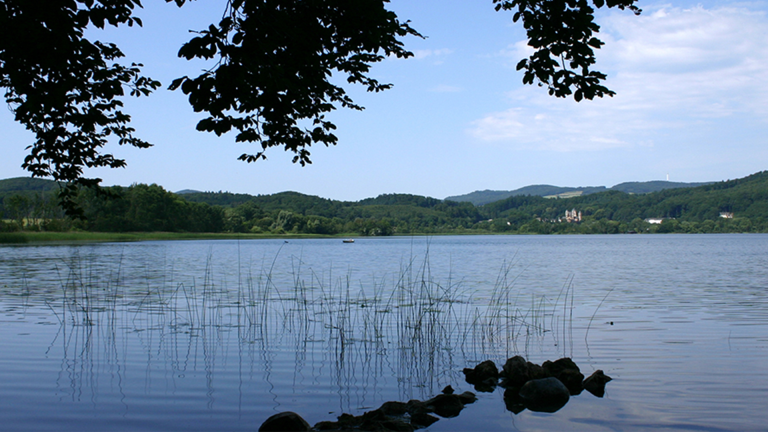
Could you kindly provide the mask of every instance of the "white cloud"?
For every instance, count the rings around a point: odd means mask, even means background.
[[[598,53],[598,69],[608,73],[607,86],[618,93],[614,98],[577,103],[548,96],[544,89],[528,85],[508,93],[515,107],[502,112],[491,113],[473,123],[468,133],[482,140],[509,143],[518,148],[534,148],[563,151],[594,150],[631,146],[642,146],[653,141],[654,133],[698,127],[703,122],[711,124],[737,118],[761,122],[768,121],[768,23],[764,13],[740,8],[706,9],[700,6],[688,9],[644,6],[644,13],[638,17],[628,13],[610,13],[603,18],[600,36],[607,44]],[[519,42],[503,53],[518,60],[525,54],[526,44]]]
[[[614,128],[595,128],[594,124],[602,121],[594,116],[599,114],[592,109],[575,116],[561,115],[563,110],[553,110],[548,113],[542,113],[531,107],[527,108],[513,108],[506,111],[489,115],[474,122],[471,134],[484,141],[498,141],[514,143],[518,149],[533,149],[565,152],[580,150],[591,151],[625,147],[631,144],[619,138]],[[625,124],[626,127],[635,128],[630,124]]]
[[[534,53],[534,49],[527,44],[527,40],[522,40],[510,45],[505,49],[497,53],[498,56],[504,57],[509,59],[511,67],[515,67],[520,60],[528,57]]]
[[[632,103],[682,109],[691,115],[707,118],[732,116],[739,113],[758,116],[768,121],[768,45],[768,22],[764,13],[732,8],[708,10],[700,6],[691,9],[663,8],[633,21],[630,17],[614,14],[605,26],[608,30],[607,44],[598,61],[605,60],[606,66],[617,71],[615,78],[617,91],[634,91]]]
[[[435,63],[439,64],[443,62],[445,57],[453,53],[453,50],[445,48],[441,49],[433,49],[415,50],[413,51],[414,55],[413,58],[417,60],[422,60],[427,58],[431,58]]]

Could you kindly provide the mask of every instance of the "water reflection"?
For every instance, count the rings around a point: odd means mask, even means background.
[[[589,370],[604,369],[614,378],[604,399],[590,406],[590,396],[575,398],[555,414],[545,418],[529,411],[505,416],[502,391],[485,395],[458,418],[436,423],[430,430],[465,429],[486,422],[508,430],[512,424],[564,430],[575,422],[601,428],[643,429],[639,425],[727,426],[736,412],[740,429],[754,429],[766,419],[759,405],[768,373],[765,367],[768,294],[766,265],[766,237],[754,236],[747,245],[730,243],[743,237],[684,237],[685,244],[666,236],[640,250],[636,239],[532,238],[522,254],[515,255],[520,239],[446,239],[433,242],[428,255],[404,242],[388,241],[372,247],[361,241],[349,257],[326,242],[242,244],[208,242],[5,248],[0,255],[0,345],[7,347],[0,356],[1,404],[0,421],[10,429],[108,429],[113,422],[130,429],[199,430],[251,430],[276,411],[304,412],[312,424],[349,412],[358,414],[392,400],[428,399],[448,385],[467,391],[460,369],[489,358],[498,362],[519,353],[536,361],[569,356]],[[685,250],[705,247],[719,251],[702,262]],[[673,267],[663,255],[682,249]],[[514,259],[503,260],[506,249]]]
[[[198,399],[204,394],[206,411],[229,403],[236,388],[237,416],[242,416],[260,388],[259,404],[267,393],[275,410],[302,395],[328,403],[327,395],[336,394],[337,406],[333,411],[356,411],[380,402],[384,398],[405,400],[426,398],[457,379],[457,372],[470,359],[501,355],[542,341],[547,335],[544,323],[552,320],[552,306],[533,298],[534,310],[526,310],[509,297],[513,279],[510,265],[501,271],[489,305],[478,304],[460,283],[437,281],[424,258],[409,260],[398,272],[364,284],[346,275],[325,280],[304,269],[301,258],[291,257],[290,286],[273,274],[273,267],[244,268],[234,281],[219,273],[212,253],[205,259],[203,268],[178,274],[166,261],[144,261],[140,275],[135,267],[128,271],[122,253],[111,262],[96,254],[81,255],[78,249],[53,263],[54,280],[22,278],[19,295],[13,296],[14,287],[6,286],[4,309],[7,314],[49,313],[58,327],[44,355],[61,360],[54,391],[59,401],[88,402],[99,411],[105,398],[118,405],[121,415],[130,415],[137,396],[150,400],[168,396]],[[20,325],[30,333],[38,333],[36,322],[25,320]]]

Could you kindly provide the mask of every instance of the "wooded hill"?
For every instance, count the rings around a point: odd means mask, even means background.
[[[81,192],[79,201],[86,214],[86,220],[68,220],[56,215],[36,213],[32,196],[54,196],[53,188],[42,190],[40,180],[35,180],[36,193],[27,197],[27,206],[19,205],[29,191],[14,189],[13,194],[5,196],[3,209],[6,220],[1,229],[66,229],[71,227],[95,231],[154,231],[283,233],[383,235],[428,233],[592,233],[657,232],[768,232],[768,170],[741,179],[712,183],[696,187],[669,189],[641,194],[610,190],[569,198],[547,198],[531,195],[518,195],[481,206],[408,194],[387,194],[355,202],[338,201],[292,192],[256,196],[223,192],[198,192],[174,194],[157,185],[138,185],[108,188],[110,195],[98,195],[88,190]],[[582,221],[565,222],[565,210],[581,211]],[[18,183],[18,178],[0,181],[0,192],[9,180]],[[648,218],[664,218],[662,223],[648,223]]]
[[[550,185],[532,185],[509,191],[497,191],[491,190],[477,191],[467,194],[447,197],[446,200],[461,202],[470,202],[477,206],[499,201],[514,196],[526,195],[547,197],[564,196],[577,196],[603,192],[610,190],[615,190],[627,193],[650,193],[667,189],[695,187],[709,184],[713,182],[691,183],[660,181],[649,181],[647,182],[624,182],[609,188],[603,186],[583,187],[562,187]]]

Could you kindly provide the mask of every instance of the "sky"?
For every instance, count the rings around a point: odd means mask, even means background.
[[[512,12],[495,12],[491,1],[443,0],[394,0],[388,6],[427,38],[407,37],[404,43],[416,55],[409,59],[390,58],[374,65],[370,75],[395,87],[382,93],[368,93],[362,88],[345,88],[364,111],[338,109],[327,117],[337,125],[338,145],[310,147],[313,164],[305,167],[290,162],[294,154],[275,147],[267,150],[267,160],[248,164],[236,159],[242,152],[257,153],[261,145],[235,143],[234,134],[219,136],[194,130],[202,115],[193,112],[182,92],[165,90],[173,79],[185,75],[196,76],[206,64],[178,59],[178,48],[192,36],[188,31],[202,29],[221,18],[224,0],[194,1],[180,8],[160,0],[144,0],[144,8],[136,12],[145,26],[91,31],[89,37],[118,44],[126,55],[126,62],[144,63],[143,73],[162,82],[164,87],[146,98],[127,98],[125,107],[138,136],[154,144],[149,150],[109,145],[105,150],[127,160],[127,168],[89,170],[85,175],[103,178],[103,185],[158,184],[169,190],[225,191],[257,195],[293,191],[339,200],[354,201],[387,193],[406,193],[441,198],[482,190],[511,190],[534,184],[565,186],[609,186],[628,181],[668,180],[683,182],[718,181],[743,177],[768,168],[768,5],[763,2],[638,2],[644,13],[637,17],[628,11],[600,10],[597,19],[605,46],[597,52],[597,69],[609,75],[605,85],[617,93],[615,97],[578,102],[549,96],[545,88],[524,85],[515,65],[530,52],[521,23],[512,23]],[[7,109],[0,111],[0,178],[29,176],[20,166],[33,139]]]

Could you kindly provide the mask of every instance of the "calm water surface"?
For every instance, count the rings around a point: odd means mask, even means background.
[[[269,416],[280,411],[297,411],[311,424],[347,413],[360,414],[390,400],[427,399],[449,384],[459,391],[476,391],[464,381],[461,369],[490,358],[500,365],[517,353],[537,363],[570,356],[587,376],[599,368],[612,377],[603,399],[584,392],[554,414],[506,411],[501,390],[482,394],[456,418],[439,420],[429,431],[482,430],[765,430],[768,420],[768,235],[628,235],[624,236],[487,236],[362,239],[348,245],[337,239],[152,242],[46,246],[0,246],[0,430],[255,430]]]

